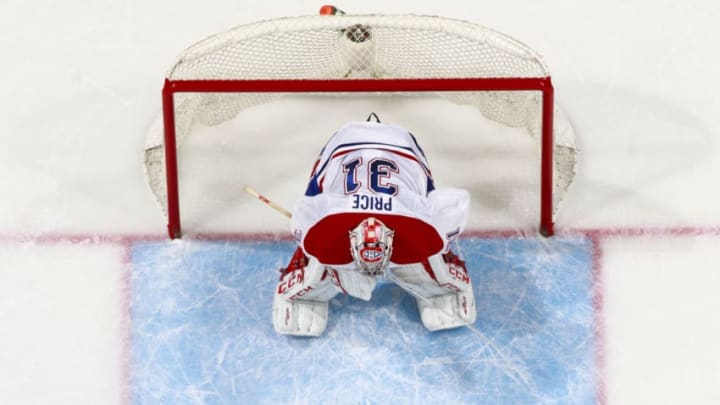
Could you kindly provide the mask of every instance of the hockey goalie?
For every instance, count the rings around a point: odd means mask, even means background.
[[[273,300],[273,324],[277,333],[301,336],[320,336],[326,328],[328,320],[328,302],[338,294],[345,294],[369,301],[379,276],[389,279],[415,297],[423,325],[430,331],[449,329],[473,323],[477,317],[472,284],[463,260],[456,253],[455,241],[464,229],[469,209],[470,199],[468,191],[452,188],[436,189],[424,152],[410,132],[400,127],[381,123],[374,113],[367,121],[350,122],[335,133],[323,148],[313,168],[305,194],[292,209],[292,232],[298,246],[287,267],[282,269]]]

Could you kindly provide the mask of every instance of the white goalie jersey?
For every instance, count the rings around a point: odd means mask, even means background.
[[[429,257],[446,251],[449,243],[463,231],[469,210],[469,195],[465,190],[452,188],[436,190],[425,154],[411,133],[401,127],[373,122],[350,122],[334,134],[322,150],[313,168],[305,195],[293,207],[292,230],[294,237],[307,255],[316,258],[320,263],[340,268],[353,266],[353,261],[348,245],[348,232],[369,215],[377,218],[395,232],[394,247],[390,265],[400,266],[424,261]]]
[[[372,122],[350,122],[334,134],[322,150],[312,171],[305,195],[293,207],[292,232],[299,245],[287,267],[282,268],[273,303],[273,323],[277,333],[304,336],[319,336],[326,328],[328,317],[328,302],[339,292],[369,301],[378,276],[382,275],[416,297],[423,326],[432,331],[454,328],[475,322],[476,312],[472,284],[464,262],[448,245],[463,232],[469,209],[469,193],[460,189],[436,189],[425,155],[412,134],[400,127]]]

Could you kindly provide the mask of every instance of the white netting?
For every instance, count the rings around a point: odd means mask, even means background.
[[[345,15],[341,16],[308,16],[265,21],[239,27],[208,38],[188,48],[167,74],[169,80],[294,79],[424,78],[549,78],[549,73],[541,57],[527,46],[505,35],[471,23],[432,16]],[[283,95],[264,93],[184,93],[175,95],[176,140],[179,146],[195,122],[211,126],[231,119],[244,109],[274,100]],[[510,127],[525,128],[533,136],[539,139],[541,124],[541,94],[536,91],[487,91],[483,92],[443,93],[437,94],[456,103],[475,106],[486,118]],[[556,165],[555,208],[575,174],[575,146],[570,125],[564,121],[555,123]],[[162,133],[157,126],[149,133],[146,148],[146,166],[150,184],[160,203],[165,209],[166,197],[163,166]]]

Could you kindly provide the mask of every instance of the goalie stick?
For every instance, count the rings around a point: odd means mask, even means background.
[[[260,193],[250,186],[246,185],[244,189],[247,193],[257,198],[264,203],[277,211],[288,218],[292,218],[292,213],[281,206],[275,203]]]

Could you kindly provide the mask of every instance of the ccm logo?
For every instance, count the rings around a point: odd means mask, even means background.
[[[288,290],[294,286],[300,284],[304,281],[304,271],[298,270],[287,275],[283,281],[279,284],[277,292],[280,294],[284,294]]]
[[[313,290],[313,286],[309,286],[293,295],[292,297],[288,298],[289,301],[293,301],[302,297],[308,293]]]
[[[456,279],[465,283],[469,283],[470,281],[469,277],[461,268],[451,265],[449,267],[449,273]]]

